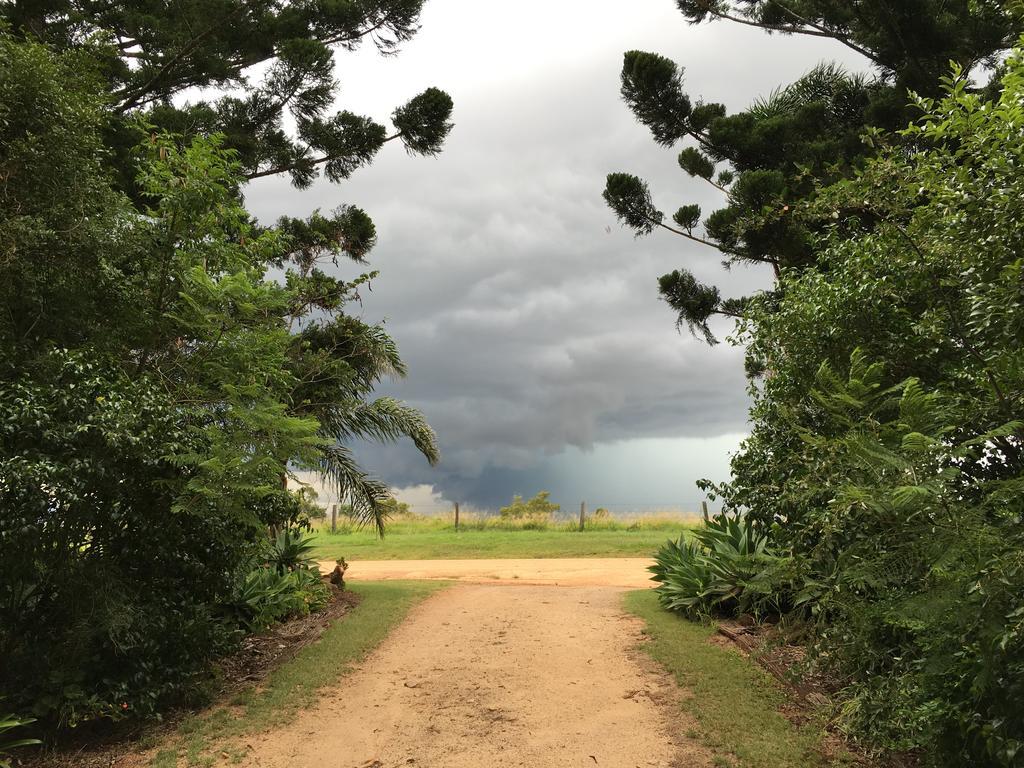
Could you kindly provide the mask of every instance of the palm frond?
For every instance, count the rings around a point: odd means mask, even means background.
[[[383,502],[391,498],[391,493],[386,483],[370,475],[360,468],[350,449],[342,445],[334,444],[323,449],[318,464],[315,468],[336,492],[340,502],[349,504],[359,524],[372,524],[380,536],[384,535],[387,517]]]
[[[386,377],[402,378],[407,374],[407,369],[400,356],[397,345],[381,325],[368,325],[361,323],[355,325],[350,322],[348,330],[352,333],[351,343],[353,350],[352,364],[366,382],[371,385]]]
[[[769,119],[793,114],[802,107],[814,103],[823,103],[836,120],[844,121],[856,107],[855,101],[868,85],[866,77],[859,73],[849,74],[835,63],[827,62],[818,65],[788,86],[776,88],[766,97],[757,99],[747,111],[757,119]]]
[[[420,411],[390,397],[382,397],[368,403],[358,401],[333,407],[321,418],[322,432],[331,439],[342,440],[361,438],[387,442],[393,442],[408,437],[433,466],[440,458],[436,435]]]

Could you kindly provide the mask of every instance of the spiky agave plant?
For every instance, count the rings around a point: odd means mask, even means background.
[[[272,567],[280,574],[311,567],[315,565],[315,561],[312,557],[314,546],[313,541],[314,537],[296,529],[286,529],[279,533],[271,544],[269,560]]]
[[[744,516],[720,514],[705,518],[701,527],[694,531],[692,539],[681,536],[678,541],[668,541],[655,556],[656,564],[650,568],[659,586],[657,590],[660,602],[667,609],[693,616],[702,613],[756,609],[765,592],[763,583],[767,572],[783,559],[769,550],[768,535]]]
[[[703,549],[699,543],[688,539],[684,533],[676,540],[670,540],[663,545],[655,555],[655,564],[648,569],[653,573],[652,579],[661,585],[656,589],[660,604],[668,610],[675,611],[689,615],[697,615],[704,604],[703,596],[713,581],[714,576],[703,556]]]

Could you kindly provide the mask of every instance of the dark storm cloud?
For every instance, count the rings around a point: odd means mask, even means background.
[[[271,179],[248,190],[250,206],[265,218],[356,202],[372,215],[381,234],[371,265],[383,273],[364,297],[362,313],[370,321],[385,320],[409,364],[410,378],[386,388],[424,411],[440,435],[445,462],[432,471],[408,449],[366,449],[363,455],[395,486],[432,482],[443,491],[482,499],[525,483],[524,472],[546,483],[542,457],[576,447],[653,437],[707,438],[744,431],[747,405],[741,352],[725,343],[713,348],[675,330],[673,313],[657,299],[656,277],[682,265],[730,295],[742,295],[766,284],[766,272],[740,267],[725,273],[715,252],[661,231],[639,240],[620,228],[600,197],[607,172],[625,170],[646,178],[666,213],[689,201],[713,211],[720,193],[683,175],[675,164],[675,151],[658,148],[618,98],[618,74],[623,50],[635,47],[660,51],[687,64],[693,94],[739,106],[773,86],[796,76],[829,49],[720,25],[689,29],[668,2],[628,4],[565,2],[581,14],[544,12],[546,31],[520,41],[515,26],[550,4],[521,3],[504,30],[492,23],[490,45],[451,28],[471,29],[473,16],[489,13],[469,0],[434,0],[424,17],[424,30],[403,56],[382,62],[364,54],[340,59],[343,78],[363,82],[346,106],[381,115],[416,91],[435,82],[453,92],[457,128],[437,159],[410,158],[390,145],[374,164],[340,187],[321,182],[305,194],[292,190],[285,179]],[[585,18],[587,37],[576,42],[572,18]]]

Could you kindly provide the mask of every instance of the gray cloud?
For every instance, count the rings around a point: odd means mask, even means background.
[[[842,52],[819,41],[774,38],[722,24],[690,29],[670,3],[523,2],[499,15],[492,4],[460,0],[433,0],[424,16],[424,29],[401,56],[383,60],[366,51],[338,58],[345,106],[380,116],[428,84],[446,87],[456,100],[455,131],[437,159],[410,158],[390,145],[374,164],[341,187],[323,182],[300,194],[283,179],[268,179],[248,189],[249,206],[264,219],[352,202],[365,208],[377,223],[381,240],[370,261],[383,273],[364,296],[362,314],[370,321],[385,320],[410,368],[410,378],[386,389],[423,409],[440,435],[445,462],[432,471],[407,448],[360,447],[368,462],[396,486],[431,482],[447,496],[492,505],[514,488],[526,493],[557,484],[593,459],[592,447],[615,446],[623,460],[637,461],[629,441],[672,436],[681,463],[720,437],[745,431],[747,402],[741,351],[724,344],[711,348],[674,329],[672,313],[657,300],[656,277],[682,265],[730,295],[742,295],[768,283],[765,271],[745,268],[722,271],[719,254],[662,232],[639,241],[620,228],[600,197],[606,173],[623,169],[645,177],[666,212],[691,201],[713,211],[719,193],[685,176],[675,165],[676,150],[659,149],[619,100],[618,73],[624,49],[656,50],[685,63],[692,93],[736,107],[805,71],[818,58],[843,58]],[[719,440],[712,470],[724,478],[727,458]],[[552,474],[550,457],[560,455],[559,474]]]

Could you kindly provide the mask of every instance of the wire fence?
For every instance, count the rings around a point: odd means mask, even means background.
[[[605,516],[618,520],[626,520],[645,517],[668,517],[699,518],[706,512],[712,514],[717,511],[706,499],[685,501],[639,502],[592,502],[584,500],[572,505],[560,504],[559,509],[552,514],[554,520],[573,520],[578,518],[582,507],[586,516]],[[456,502],[441,501],[439,502],[416,502],[408,503],[408,511],[414,515],[426,517],[444,517],[454,515]],[[498,516],[503,505],[487,506],[459,502],[460,514],[466,517],[489,517]]]

